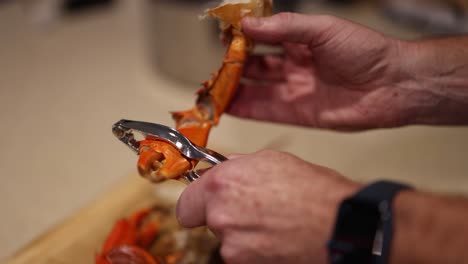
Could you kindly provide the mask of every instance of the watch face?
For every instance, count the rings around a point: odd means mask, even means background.
[[[333,238],[329,245],[331,254],[330,255],[332,263],[356,263],[363,264],[372,262],[373,255],[374,241],[376,237],[376,233],[380,225],[380,213],[378,207],[372,204],[361,201],[349,200],[345,200],[340,208]]]
[[[346,201],[340,210],[340,214],[339,219],[343,219],[337,226],[337,233],[341,236],[345,236],[355,242],[358,242],[364,246],[372,246],[375,238],[376,232],[379,226],[380,220],[380,213],[378,207],[369,203],[353,201]]]

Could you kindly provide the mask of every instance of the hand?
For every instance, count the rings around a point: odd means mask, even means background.
[[[398,61],[400,48],[403,43],[351,22],[328,16],[310,16],[288,13],[283,13],[267,18],[245,18],[242,24],[244,33],[257,42],[284,46],[284,56],[267,55],[263,56],[252,56],[246,67],[245,77],[253,81],[240,87],[229,111],[231,114],[241,117],[315,127],[345,130],[356,130],[383,127],[392,127],[406,125],[410,112],[404,107],[409,106],[405,101],[410,91],[399,87],[405,80]]]
[[[358,185],[346,179],[336,172],[329,169],[311,164],[291,155],[273,151],[262,151],[251,155],[238,156],[209,170],[198,180],[190,184],[178,200],[177,213],[179,221],[184,227],[194,227],[206,225],[222,242],[221,254],[226,263],[254,263],[258,264],[269,263],[327,263],[326,243],[330,237],[334,224],[339,203],[346,197],[357,191]]]

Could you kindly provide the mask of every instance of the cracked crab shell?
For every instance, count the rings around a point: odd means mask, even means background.
[[[206,15],[212,17],[216,18],[228,25],[231,25],[237,28],[240,28],[240,23],[241,19],[245,16],[268,16],[272,14],[272,10],[273,0],[224,0],[222,4],[217,7],[210,9],[206,11]]]

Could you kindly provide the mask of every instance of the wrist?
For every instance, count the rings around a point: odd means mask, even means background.
[[[384,74],[382,74],[381,86],[385,87],[383,95],[385,105],[379,106],[383,109],[385,109],[384,118],[381,119],[380,127],[398,127],[410,125],[417,123],[426,108],[432,108],[436,106],[437,98],[428,91],[421,88],[426,86],[418,79],[418,71],[420,71],[415,63],[415,57],[424,56],[415,54],[420,50],[414,43],[388,38],[389,47],[385,58],[385,62],[388,66]]]
[[[423,263],[427,264],[446,263],[465,263],[468,258],[468,254],[466,250],[466,239],[468,236],[468,231],[466,223],[468,203],[466,199],[459,197],[445,197],[432,194],[413,191],[406,191],[399,194],[396,198],[394,203],[395,221],[395,231],[390,258],[390,264],[412,264]]]
[[[468,124],[468,51],[467,53],[468,38],[464,38],[464,42],[457,39],[450,39],[430,40],[414,42],[399,42],[398,66],[400,67],[396,89],[404,96],[399,105],[404,118],[404,125],[418,124],[429,125],[455,125]]]
[[[347,180],[344,180],[339,184],[338,188],[335,188],[328,193],[330,196],[328,200],[331,201],[328,212],[328,219],[327,223],[329,223],[328,233],[326,237],[327,239],[331,237],[336,220],[340,205],[342,204],[344,200],[350,197],[356,193],[365,186],[363,184]]]
[[[335,264],[354,263],[388,263],[390,253],[393,239],[394,214],[393,205],[394,198],[401,192],[411,187],[387,181],[380,181],[365,187],[343,201],[340,205],[333,234],[329,243],[329,258],[330,262]]]
[[[323,259],[327,260],[328,253],[328,249],[326,245],[329,241],[333,234],[334,228],[336,224],[338,212],[340,207],[344,200],[348,198],[358,192],[365,185],[344,179],[339,181],[338,184],[334,184],[334,187],[327,192],[326,202],[321,205],[324,210],[325,216],[323,223],[324,224],[323,229],[325,232],[322,234],[323,244],[324,245],[322,249]],[[325,262],[329,264],[329,261]]]
[[[417,211],[413,208],[420,208],[421,204],[414,198],[418,195],[410,191],[406,191],[401,193],[396,197],[394,202],[395,220],[395,232],[392,247],[392,253],[390,256],[390,263],[397,263],[401,264],[412,263],[421,263],[421,261],[415,253],[418,249],[419,242],[413,240],[419,236],[412,234],[417,230],[419,230],[419,226],[425,224],[419,220],[417,215],[416,217]]]

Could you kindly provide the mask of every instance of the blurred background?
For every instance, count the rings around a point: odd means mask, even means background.
[[[0,119],[3,135],[0,139],[0,196],[0,259],[5,259],[66,218],[72,217],[77,210],[95,201],[122,179],[136,176],[136,156],[113,137],[110,125],[123,118],[173,125],[168,111],[189,109],[193,104],[199,84],[218,68],[222,59],[223,49],[218,38],[218,30],[215,21],[199,21],[198,17],[206,7],[216,4],[211,1],[195,0],[21,0],[0,0]],[[466,158],[468,147],[468,128],[441,128],[416,127],[351,134],[346,134],[241,120],[224,115],[219,127],[213,130],[209,146],[225,154],[253,152],[263,148],[271,148],[291,152],[309,161],[334,168],[354,179],[364,181],[386,178],[404,181],[429,190],[444,192],[468,194],[468,165]],[[437,35],[468,33],[468,6],[466,0],[390,0],[386,1],[330,0],[276,0],[276,11],[330,14],[350,19],[395,37],[408,40]]]

